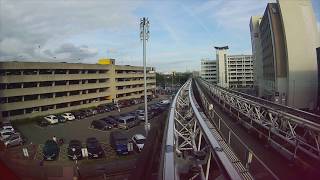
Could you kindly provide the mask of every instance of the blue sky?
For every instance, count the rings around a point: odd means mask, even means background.
[[[176,1],[172,0],[154,1],[147,0],[143,1],[128,1],[124,0],[112,1],[87,1],[83,0],[77,1],[46,1],[34,0],[18,2],[14,1],[0,0],[0,56],[11,59],[26,60],[52,61],[58,59],[62,61],[73,62],[96,63],[99,58],[106,57],[115,58],[118,64],[142,65],[142,44],[139,37],[139,17],[148,17],[150,21],[150,39],[147,46],[148,65],[156,67],[158,71],[167,72],[174,71],[199,70],[200,58],[207,58],[214,59],[214,51],[213,46],[220,46],[229,45],[229,54],[251,54],[251,46],[249,26],[249,20],[251,15],[262,15],[268,0],[216,0],[212,1],[194,0]],[[320,15],[320,0],[312,0],[319,27]]]

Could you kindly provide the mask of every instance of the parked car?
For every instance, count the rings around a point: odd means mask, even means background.
[[[66,120],[70,121],[75,120],[75,116],[71,113],[64,113],[60,116],[63,116]]]
[[[137,110],[136,113],[137,119],[141,121],[145,121],[145,111],[144,110],[140,111],[142,110]],[[148,119],[150,119],[154,117],[153,111],[152,113],[151,110],[148,110]]]
[[[94,137],[91,137],[86,140],[86,145],[88,152],[88,157],[92,159],[93,158],[99,158],[103,156],[104,154],[103,155],[103,150],[98,140]]]
[[[118,102],[119,107],[122,108],[127,107],[131,105],[130,102],[130,100],[122,100]]]
[[[113,125],[105,122],[106,121],[100,120],[94,120],[91,122],[91,126],[89,127],[93,128],[106,131],[107,130],[108,130],[112,129]]]
[[[58,118],[54,115],[49,115],[43,118],[48,121],[50,124],[54,124],[58,123]]]
[[[0,133],[0,140],[3,141],[10,137],[11,135],[15,134],[15,132],[7,129],[5,130],[1,130]]]
[[[23,140],[19,133],[15,133],[17,134],[12,134],[12,135],[5,139],[4,144],[7,148],[10,147],[14,146],[21,145],[23,144]]]
[[[102,113],[107,112],[108,109],[103,105],[99,105],[96,107],[97,113]]]
[[[6,121],[2,122],[2,124],[0,130],[9,130],[14,131],[14,129],[11,123],[9,122],[11,121]]]
[[[163,111],[166,110],[169,106],[171,104],[164,104],[159,102],[154,105],[158,107]]]
[[[2,130],[6,130],[15,131],[13,127],[10,125],[11,126],[5,125],[7,126],[4,126],[0,129]]]
[[[37,124],[42,127],[48,126],[49,124],[49,122],[47,120],[43,119],[39,119],[38,121],[37,119]]]
[[[110,135],[110,143],[112,147],[116,150],[117,154],[122,155],[128,154],[128,139],[124,134],[119,131],[112,131]]]
[[[58,144],[53,140],[47,140],[44,145],[43,150],[43,156],[44,160],[54,160],[58,157],[60,149],[59,148]]]
[[[65,117],[61,115],[57,115],[56,117],[58,118],[58,122],[61,123],[62,123],[66,122],[66,118]]]
[[[114,118],[112,117],[104,117],[106,118],[102,118],[99,120],[106,122],[108,124],[112,125],[114,127],[118,127],[119,122]]]
[[[80,110],[81,111],[76,111],[73,113],[76,119],[82,119],[86,117],[86,113],[85,112]]]
[[[93,116],[97,114],[97,111],[92,109],[87,109],[85,110],[81,110],[85,113],[86,117],[88,117]]]
[[[82,159],[82,143],[78,140],[71,140],[69,143],[67,152],[68,154],[69,159],[73,160],[77,160]]]
[[[170,105],[171,101],[169,100],[161,100],[159,103],[163,105]]]
[[[144,146],[145,140],[146,139],[145,136],[144,136],[141,134],[136,134],[132,137],[132,141],[135,147],[137,148],[138,152],[141,152]]]
[[[162,113],[163,111],[161,108],[155,105],[150,105],[150,111],[153,112],[154,116],[156,116]]]
[[[109,109],[111,111],[118,109],[117,108],[115,104],[111,103],[107,104],[105,104],[105,107]]]
[[[128,115],[130,116],[121,116],[116,120],[119,122],[118,127],[124,129],[128,129],[135,126],[139,124],[139,122],[136,118],[136,116]]]

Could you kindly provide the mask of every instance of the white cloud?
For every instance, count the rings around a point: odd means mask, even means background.
[[[200,6],[195,8],[194,12],[199,15],[203,13],[208,14],[211,18],[219,27],[224,28],[243,30],[247,30],[249,26],[249,20],[251,16],[256,15],[263,15],[266,6],[268,2],[273,2],[266,0],[233,0],[223,1],[209,1],[204,3]]]
[[[63,44],[68,37],[80,34],[90,33],[98,29],[104,29],[111,33],[115,31],[121,31],[121,29],[126,29],[135,28],[137,19],[133,12],[141,2],[130,3],[130,1],[106,1],[98,0],[94,1],[74,0],[66,1],[58,0],[54,1],[44,0],[28,0],[24,1],[4,0],[0,0],[0,59],[8,59],[8,57],[14,57],[23,54],[27,57],[36,58],[46,53],[39,53],[39,46],[44,47],[56,48]],[[77,47],[80,51],[85,53],[77,53],[84,56],[80,58],[92,57],[87,55],[87,53],[95,54],[95,47],[91,48],[85,47]],[[54,54],[56,52],[50,51]]]
[[[94,48],[89,48],[89,47],[85,45],[77,46],[73,44],[69,43],[64,43],[66,44],[63,44],[59,47],[53,51],[46,49],[44,52],[44,54],[48,55],[49,58],[55,57],[59,59],[63,58],[64,59],[68,59],[72,60],[72,59],[76,60],[80,60],[92,57],[94,57],[98,54],[98,50]]]

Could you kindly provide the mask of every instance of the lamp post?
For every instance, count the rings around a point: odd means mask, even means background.
[[[145,111],[144,115],[145,123],[145,127],[146,135],[148,135],[148,132],[150,128],[150,124],[148,121],[147,101],[147,89],[146,84],[147,86],[146,79],[146,42],[149,38],[149,19],[144,17],[140,19],[140,38],[143,43],[143,57],[144,75],[144,99]]]

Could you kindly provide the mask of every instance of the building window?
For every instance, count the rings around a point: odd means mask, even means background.
[[[8,103],[21,102],[22,100],[22,96],[15,96],[11,97],[8,97]]]
[[[69,85],[73,85],[78,84],[81,82],[78,80],[70,80],[69,83]]]
[[[38,74],[38,70],[32,69],[27,69],[29,70],[25,70],[23,71],[23,75],[37,75]]]
[[[7,89],[16,89],[21,88],[21,83],[11,83],[7,84]]]
[[[56,110],[57,109],[68,107],[68,104],[66,103],[60,103],[62,104],[57,104],[56,106]]]
[[[107,73],[107,70],[99,70],[99,74],[103,74]]]
[[[69,74],[79,74],[81,72],[79,70],[75,69],[71,69],[70,71],[69,69]]]
[[[96,93],[98,91],[95,89],[90,89],[89,88],[88,93]]]
[[[5,73],[7,75],[21,75],[21,70],[6,70]]]
[[[60,97],[67,96],[67,92],[57,92],[55,96],[56,97]]]
[[[38,95],[28,95],[24,96],[24,101],[37,100],[38,99]]]
[[[88,74],[96,74],[97,72],[97,70],[88,70]]]
[[[7,111],[3,111],[2,113],[2,117],[8,117],[9,116],[9,112]]]
[[[77,106],[81,104],[81,101],[74,101],[76,102],[71,102],[70,105],[73,106]]]
[[[30,88],[37,87],[37,83],[35,82],[27,82],[23,84],[23,87],[26,88]]]
[[[40,69],[39,72],[39,74],[53,74],[53,70],[45,69]]]
[[[80,91],[71,91],[70,94],[70,96],[79,95],[80,95]]]
[[[67,83],[67,81],[55,81],[55,86],[66,85]]]
[[[7,103],[7,98],[5,97],[0,97],[0,104]]]
[[[45,82],[40,82],[39,85],[39,87],[43,87],[52,86],[52,82],[50,81],[43,81]]]
[[[99,83],[103,83],[107,82],[107,79],[99,79]]]
[[[88,80],[88,83],[96,83],[98,81],[95,79],[92,79]]]
[[[53,105],[49,105],[47,106],[43,106],[41,107],[41,111],[43,111],[54,110],[54,106]]]
[[[0,83],[0,89],[6,89],[6,84],[4,83]]]
[[[5,70],[0,70],[0,76],[4,76],[5,74]]]
[[[55,72],[55,74],[67,74],[67,70],[63,69],[56,69]]]
[[[40,94],[40,99],[44,99],[53,98],[53,93],[48,93],[44,94]]]
[[[17,109],[19,110],[14,110],[10,111],[10,116],[15,116],[24,114],[24,110],[22,109]]]

